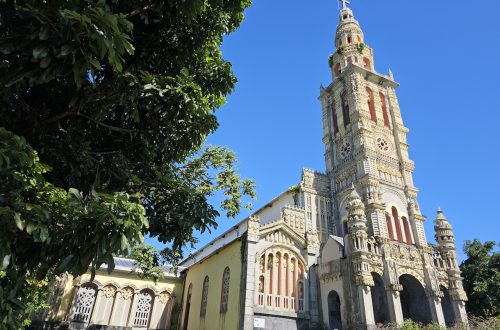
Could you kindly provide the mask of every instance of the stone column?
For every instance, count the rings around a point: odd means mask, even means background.
[[[132,327],[134,322],[135,317],[135,313],[137,302],[137,294],[140,292],[135,290],[134,293],[134,294],[131,299],[132,299],[132,301],[131,303],[128,317],[127,324],[128,327]]]
[[[452,300],[451,303],[453,310],[456,324],[461,324],[467,327],[468,329],[468,319],[465,307],[465,301],[461,300]]]
[[[243,330],[254,330],[254,317],[253,310],[258,292],[256,292],[257,282],[259,279],[259,274],[260,260],[256,260],[257,246],[256,246],[259,240],[260,230],[260,220],[256,217],[250,217],[248,224],[246,254],[246,265],[243,265],[243,269],[247,268],[246,275],[246,282],[244,294],[243,318]],[[267,260],[265,260],[264,273],[267,274],[266,267]],[[266,287],[267,282],[264,283],[264,294],[266,291]]]
[[[398,285],[392,285],[386,286],[387,298],[390,322],[400,325],[403,324],[404,321],[400,297],[400,293],[403,289],[401,285],[397,284]]]
[[[358,286],[358,298],[360,302],[360,306],[361,310],[360,313],[363,319],[363,323],[366,325],[367,329],[375,329],[375,322],[371,294],[371,287],[366,285],[362,286]]]
[[[446,327],[446,324],[443,312],[441,303],[441,299],[443,295],[441,291],[433,291],[428,294],[428,303],[430,307],[433,322],[438,324],[443,327]]]

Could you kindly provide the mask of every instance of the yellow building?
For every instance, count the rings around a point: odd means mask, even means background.
[[[90,273],[77,278],[68,275],[58,278],[52,287],[49,302],[52,308],[36,318],[54,326],[62,326],[77,329],[90,327],[109,328],[121,327],[126,328],[177,329],[178,317],[176,311],[180,305],[180,298],[182,294],[183,282],[179,277],[172,274],[165,268],[163,279],[156,283],[140,278],[138,272],[133,272],[134,266],[134,261],[126,258],[115,258],[115,268],[111,275],[107,273],[105,264],[96,274],[94,280],[90,281]],[[36,326],[40,322],[36,322],[32,325]]]

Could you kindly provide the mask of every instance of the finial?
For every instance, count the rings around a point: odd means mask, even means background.
[[[391,69],[389,69],[388,76],[391,80],[395,80],[394,79],[393,73]]]
[[[442,207],[438,207],[437,213],[438,212],[439,213],[443,213],[442,209],[440,208]]]
[[[348,0],[340,0],[338,1],[342,2],[342,9],[346,9],[347,8],[347,4],[350,4],[350,1]]]

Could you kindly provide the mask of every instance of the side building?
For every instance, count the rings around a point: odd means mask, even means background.
[[[115,257],[115,270],[109,275],[106,270],[106,265],[96,272],[95,278],[91,282],[91,274],[88,273],[76,278],[69,275],[58,277],[52,285],[48,302],[51,308],[32,317],[33,321],[30,328],[58,328],[81,329],[91,328],[114,329],[130,329],[134,328],[155,329],[177,329],[178,325],[183,283],[181,278],[172,274],[168,268],[164,269],[164,278],[156,283],[142,279],[135,270],[134,260]]]

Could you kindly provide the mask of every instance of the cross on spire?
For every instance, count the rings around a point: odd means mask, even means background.
[[[346,9],[348,4],[350,4],[350,1],[348,0],[340,0],[338,1],[342,2],[342,9]]]

